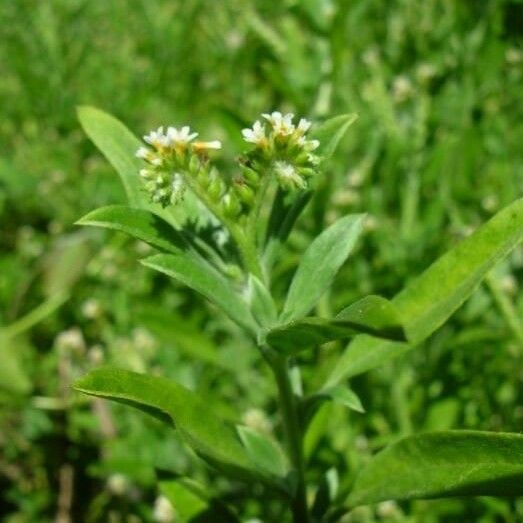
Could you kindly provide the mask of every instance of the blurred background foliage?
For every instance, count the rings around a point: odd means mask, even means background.
[[[226,145],[220,161],[226,168],[243,148],[239,132],[263,111],[284,109],[315,120],[350,111],[360,115],[326,174],[277,269],[276,288],[284,289],[304,247],[323,227],[344,213],[368,211],[367,234],[359,249],[337,279],[334,292],[321,301],[320,312],[325,315],[370,292],[391,297],[446,249],[523,192],[523,48],[523,3],[515,0],[352,0],[223,0],[132,0],[12,0],[0,2],[0,500],[2,522],[121,522],[176,521],[171,509],[157,494],[154,467],[199,477],[213,493],[226,490],[245,521],[262,513],[264,522],[283,521],[272,504],[259,501],[261,494],[222,483],[156,422],[129,410],[73,395],[70,380],[103,363],[170,376],[216,401],[225,417],[279,432],[267,369],[232,324],[199,298],[136,263],[150,248],[116,234],[80,229],[73,223],[93,207],[125,201],[117,176],[80,129],[74,109],[79,104],[92,104],[116,115],[139,135],[160,124],[191,124],[206,139],[222,138]],[[367,410],[365,416],[327,405],[306,437],[313,483],[327,468],[336,467],[348,485],[370,454],[398,436],[425,429],[468,428],[520,432],[523,428],[523,292],[523,251],[520,247],[505,264],[497,268],[464,307],[418,350],[385,367],[356,378],[352,384]],[[345,521],[458,522],[523,521],[522,500],[482,499],[387,503],[355,510]],[[305,382],[313,391],[342,347],[335,345],[306,357]]]

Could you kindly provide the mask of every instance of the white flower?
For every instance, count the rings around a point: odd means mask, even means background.
[[[172,182],[171,187],[171,202],[176,203],[182,200],[185,192],[185,185],[182,176],[178,173],[174,173]]]
[[[146,159],[150,156],[151,152],[148,148],[142,146],[142,147],[139,148],[136,153],[136,157],[142,159]]]
[[[304,151],[309,152],[313,151],[314,150],[319,147],[320,143],[319,140],[307,140],[304,136],[300,136],[297,141],[298,145],[302,147]]]
[[[204,142],[194,142],[192,146],[194,151],[197,152],[204,152],[208,150],[220,150],[222,146],[221,142],[218,140],[212,140],[214,141]]]
[[[309,152],[312,151],[313,151],[318,148],[320,144],[319,140],[313,139],[314,140],[309,140],[305,142],[304,147],[305,150]]]
[[[144,168],[139,171],[139,176],[143,178],[144,179],[150,179],[153,174],[149,169]]]
[[[275,171],[278,178],[281,183],[285,186],[291,188],[298,188],[303,189],[306,187],[306,183],[302,177],[298,173],[294,167],[290,164],[286,162],[282,161],[277,161],[274,165]]]
[[[164,133],[164,129],[161,125],[156,131],[152,131],[147,135],[143,136],[144,141],[156,147],[167,146],[168,144],[168,137]]]
[[[179,130],[173,127],[169,127],[166,134],[169,145],[186,145],[197,137],[199,133],[193,132],[192,134],[189,126],[184,126]]]
[[[320,157],[317,156],[313,154],[308,154],[307,156],[307,160],[312,166],[316,166],[320,164]]]
[[[295,129],[294,125],[292,124],[292,120],[295,114],[289,113],[283,116],[281,112],[276,111],[269,114],[262,114],[262,117],[266,119],[272,126],[275,133],[280,134],[285,136],[293,133]]]
[[[311,123],[311,122],[303,118],[301,118],[298,123],[297,130],[302,135],[306,133],[310,128],[312,124]]]
[[[265,143],[266,139],[264,126],[262,125],[260,121],[255,121],[253,125],[252,129],[248,128],[242,130],[242,134],[245,141],[248,142],[253,143],[257,145],[261,145]]]
[[[229,235],[227,231],[223,229],[219,229],[213,233],[213,238],[219,247],[222,247],[226,245],[229,240]]]

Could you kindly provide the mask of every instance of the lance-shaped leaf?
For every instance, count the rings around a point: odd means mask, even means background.
[[[329,400],[342,405],[350,409],[363,414],[365,411],[359,397],[349,388],[343,385],[339,385],[328,389],[323,389],[313,394],[306,399],[305,403],[306,417],[310,416],[321,402]]]
[[[253,315],[260,325],[265,327],[273,325],[277,320],[277,310],[273,299],[269,291],[261,281],[255,275],[249,275],[247,290],[247,297],[246,297]]]
[[[181,252],[176,254],[160,254],[148,257],[141,262],[146,266],[168,275],[203,295],[210,301],[216,305],[236,323],[252,333],[256,333],[257,329],[256,323],[251,314],[246,304],[236,292],[230,283],[215,269],[202,258],[189,252]]]
[[[359,214],[345,216],[337,221],[319,235],[306,250],[294,276],[289,290],[282,315],[281,320],[287,322],[303,317],[314,307],[321,296],[331,284],[339,269],[353,249],[362,230],[363,220],[364,215]]]
[[[292,230],[298,218],[312,197],[313,191],[306,191],[296,194],[286,193],[282,190],[278,189],[275,196],[267,228],[266,237],[266,244],[263,256],[266,267],[270,269],[275,261],[280,248],[285,242]]]
[[[97,209],[89,213],[76,222],[77,224],[101,227],[123,232],[147,243],[154,247],[166,252],[177,253],[188,248],[188,244],[181,232],[175,229],[163,219],[149,211],[120,205],[112,205]]]
[[[197,491],[189,486],[178,480],[161,480],[159,484],[160,491],[169,501],[176,511],[177,517],[183,522],[187,522],[205,511],[209,509],[209,502]]]
[[[335,468],[331,468],[321,477],[312,508],[311,509],[311,514],[316,520],[320,520],[334,502],[338,493],[339,487],[339,478],[337,470]]]
[[[133,406],[152,415],[176,428],[191,447],[200,455],[212,463],[233,469],[254,470],[248,456],[233,428],[216,416],[208,400],[204,400],[195,393],[173,381],[162,377],[155,377],[124,370],[105,368],[101,368],[91,372],[74,383],[75,390],[94,396],[108,399]]]
[[[312,346],[319,345],[332,341],[352,337],[363,332],[388,339],[405,340],[405,334],[398,314],[394,306],[387,300],[378,296],[368,296],[344,309],[333,319],[329,319],[314,317],[308,317],[290,322],[272,329],[267,333],[266,341],[273,346],[290,354],[294,354]]]
[[[134,207],[145,208],[154,207],[148,203],[138,175],[139,171],[143,166],[143,162],[136,157],[136,152],[142,144],[138,138],[132,134],[122,122],[101,110],[88,106],[80,106],[78,110],[78,117],[82,126],[89,137],[116,170],[119,175],[126,192],[130,205]]]
[[[241,440],[249,456],[252,463],[259,469],[261,473],[268,475],[270,477],[282,479],[289,473],[289,467],[284,452],[272,438],[258,431],[246,426],[238,426],[237,429]]]
[[[312,129],[310,133],[311,137],[320,141],[320,147],[317,153],[325,159],[329,158],[333,155],[342,139],[351,125],[357,120],[358,115],[354,113],[337,116],[325,121],[324,123],[319,126]]]
[[[380,296],[374,295],[370,295],[361,299],[345,308],[336,315],[335,319],[345,321],[352,324],[354,328],[377,337],[402,341],[407,340],[402,320],[397,307],[390,301]]]
[[[514,496],[523,495],[523,435],[506,433],[494,433],[475,431],[444,431],[421,434],[404,438],[376,455],[358,476],[347,503],[352,506],[377,502],[391,499],[404,500],[409,499],[475,495]]]
[[[396,357],[413,348],[429,336],[447,320],[474,291],[493,266],[511,252],[513,248],[523,240],[523,199],[519,199],[499,212],[473,234],[441,257],[403,291],[398,294],[392,301],[404,321],[406,333],[410,343],[398,343],[378,339],[365,335],[359,336],[349,345],[336,365],[325,386],[333,386],[345,378],[365,372],[382,364],[389,359]]]
[[[238,518],[229,510],[227,506],[218,499],[215,499],[210,496],[208,487],[197,483],[193,480],[181,477],[174,479],[164,479],[159,481],[159,487],[161,492],[171,503],[175,508],[177,520],[181,523],[190,522],[200,522],[211,521],[214,523],[240,523]]]

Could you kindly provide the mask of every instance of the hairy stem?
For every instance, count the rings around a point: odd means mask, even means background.
[[[262,281],[264,280],[263,273],[259,260],[258,254],[255,243],[237,224],[231,223],[228,228],[236,243],[240,252],[244,264],[248,271]]]
[[[293,498],[291,507],[294,523],[306,523],[310,522],[306,499],[305,466],[303,452],[303,436],[299,417],[298,406],[292,388],[288,368],[288,362],[286,358],[272,352],[268,358],[276,379],[279,395],[279,406],[281,411],[282,419],[288,450],[289,457],[296,476],[296,489]]]
[[[212,214],[224,225],[235,242],[240,253],[245,268],[251,273],[261,279],[264,277],[258,260],[258,256],[254,242],[247,236],[239,225],[224,215],[220,208],[209,196],[205,191],[201,189],[196,181],[189,176],[185,176],[185,180],[191,189]]]

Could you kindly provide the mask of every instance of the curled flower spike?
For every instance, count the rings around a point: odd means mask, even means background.
[[[221,143],[217,140],[205,142],[201,141],[194,141],[198,133],[192,132],[189,126],[184,126],[180,128],[162,126],[143,137],[144,141],[152,147],[140,147],[135,155],[147,163],[147,167],[139,172],[144,182],[144,187],[149,194],[152,202],[158,203],[164,207],[171,204],[175,204],[182,200],[186,190],[188,176],[195,179],[194,183],[209,185],[208,181],[209,175],[207,153],[212,150],[217,150],[221,148]]]
[[[311,122],[302,117],[295,125],[293,113],[267,112],[249,128],[242,130],[243,139],[253,147],[240,158],[241,174],[227,183],[209,162],[209,152],[222,149],[222,144],[218,140],[196,141],[198,134],[185,125],[180,128],[160,126],[143,137],[149,147],[141,146],[135,154],[146,163],[146,167],[139,172],[152,201],[164,206],[179,203],[188,187],[208,206],[214,207],[218,214],[231,219],[249,215],[250,211],[260,207],[259,195],[264,195],[268,183],[274,179],[284,191],[303,190],[307,188],[310,180],[316,173],[320,158],[315,152],[320,144],[318,140],[308,138]]]
[[[318,148],[320,144],[321,143],[317,140],[308,140],[303,136],[302,136],[298,138],[297,142],[305,151],[310,152]]]
[[[151,161],[152,162],[154,158],[154,154],[152,150],[146,147],[141,147],[137,150],[136,155],[136,157],[147,161]]]
[[[242,133],[245,141],[254,144],[255,148],[247,153],[245,163],[250,169],[254,169],[261,178],[268,171],[274,173],[282,189],[290,190],[305,189],[308,185],[307,180],[320,162],[320,158],[313,153],[320,145],[318,140],[306,138],[311,126],[311,122],[302,117],[295,126],[293,122],[294,115],[292,113],[284,114],[278,111],[273,112],[261,114],[264,122],[256,121],[251,129],[244,129]]]

